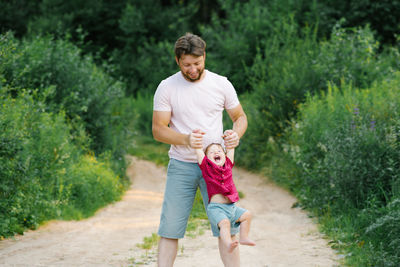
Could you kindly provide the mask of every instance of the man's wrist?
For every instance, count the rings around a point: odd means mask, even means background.
[[[189,134],[185,136],[184,141],[184,145],[192,146],[190,144],[190,142],[191,134]]]

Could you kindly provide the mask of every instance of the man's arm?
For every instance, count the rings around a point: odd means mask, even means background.
[[[194,130],[191,134],[183,134],[179,133],[172,129],[168,126],[170,122],[171,116],[171,112],[163,111],[153,111],[152,133],[155,140],[168,144],[177,145],[187,145],[195,149],[199,148],[202,149],[203,147],[203,142],[202,137],[205,133],[198,129]]]
[[[155,140],[168,144],[177,145],[190,145],[190,134],[182,134],[175,131],[169,127],[171,116],[171,111],[153,111],[152,130],[153,136]]]
[[[247,117],[241,105],[239,104],[238,106],[232,109],[228,109],[227,112],[231,119],[233,123],[233,127],[232,130],[229,130],[225,131],[224,135],[224,139],[225,145],[227,149],[236,147],[239,145],[239,141],[240,139],[244,134],[247,129]]]

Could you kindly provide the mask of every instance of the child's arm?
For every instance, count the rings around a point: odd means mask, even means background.
[[[203,150],[203,149],[198,148],[196,149],[195,149],[197,157],[198,163],[201,164],[205,156],[205,154]]]
[[[233,164],[234,162],[234,153],[235,149],[233,148],[229,149],[226,149],[226,156],[230,159]]]
[[[203,136],[205,133],[205,132],[199,129],[196,129],[192,131],[192,132],[189,136],[189,142],[191,147],[195,148],[196,153],[199,165],[200,164],[201,164],[205,155],[205,154],[202,148]]]
[[[230,148],[228,149],[227,147],[226,152],[226,156],[230,159],[233,164],[234,162],[234,148]],[[225,142],[225,138],[234,133],[234,131],[232,130],[226,130],[222,136]]]

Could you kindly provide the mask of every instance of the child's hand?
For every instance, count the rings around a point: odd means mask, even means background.
[[[226,149],[233,149],[239,145],[239,141],[240,139],[238,135],[235,131],[231,130],[226,130],[223,135],[222,137],[224,140],[225,145]]]
[[[192,132],[189,136],[189,141],[190,147],[192,147],[194,149],[202,149],[203,147],[203,136],[205,133],[205,132],[199,129],[196,129],[192,131]]]

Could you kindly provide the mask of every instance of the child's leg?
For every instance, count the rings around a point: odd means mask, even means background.
[[[227,219],[222,219],[218,224],[218,225],[220,229],[220,235],[219,237],[224,245],[227,247],[229,253],[230,253],[237,247],[239,243],[237,240],[233,241],[232,240],[230,230],[230,221]]]
[[[240,238],[239,240],[240,244],[244,245],[255,246],[255,242],[247,237],[250,229],[251,219],[251,213],[248,211],[247,211],[243,213],[238,220],[240,223]]]

